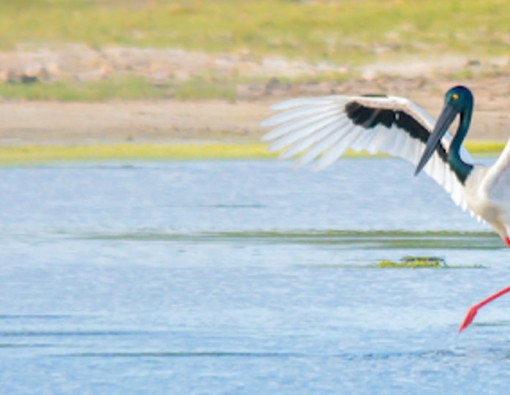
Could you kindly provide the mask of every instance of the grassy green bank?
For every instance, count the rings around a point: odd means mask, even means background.
[[[137,145],[127,144],[111,145],[57,146],[6,146],[0,147],[0,165],[6,166],[17,165],[25,165],[62,162],[105,161],[134,160],[200,160],[223,159],[269,159],[276,158],[277,154],[268,152],[267,145],[262,143],[242,144],[213,143],[211,144],[186,144],[164,145]],[[468,142],[467,147],[473,154],[484,155],[497,155],[504,147],[504,143],[494,142]],[[365,153],[347,152],[347,156],[369,156]]]
[[[130,75],[128,76],[113,77],[104,80],[87,82],[79,82],[68,79],[54,82],[16,83],[0,83],[0,97],[11,100],[28,100],[37,101],[52,100],[66,102],[80,101],[85,102],[92,102],[113,100],[176,99],[182,100],[195,99],[218,99],[233,100],[237,99],[236,80],[225,80],[219,81],[209,78],[194,78],[188,81],[180,82],[172,81],[162,84],[153,84],[142,76]]]
[[[385,0],[320,0],[306,2],[287,0],[17,0],[0,2],[0,51],[10,51],[23,43],[23,51],[36,52],[41,48],[76,43],[99,49],[114,46],[146,48],[175,48],[191,51],[234,54],[257,60],[272,55],[318,63],[324,61],[348,67],[377,62],[392,62],[410,58],[432,60],[445,55],[465,55],[475,65],[489,57],[506,58],[508,53],[508,16],[510,12],[510,2],[498,0],[405,1]],[[9,99],[80,101],[171,98],[186,99],[222,98],[232,100],[237,97],[236,84],[251,83],[250,79],[234,75],[199,75],[186,82],[173,81],[163,84],[156,84],[133,72],[129,75],[110,77],[104,81],[78,82],[72,78],[60,81],[32,84],[0,84],[0,96]],[[358,77],[354,67],[348,74],[313,76],[314,82]],[[473,70],[460,70],[452,79],[472,78]],[[495,74],[508,71],[509,66],[504,63],[485,72]]]
[[[196,160],[219,159],[245,159],[249,158],[256,159],[271,158],[276,156],[267,151],[267,146],[263,144],[229,144],[215,143],[210,144],[140,145],[123,144],[111,145],[56,146],[24,146],[0,147],[0,165],[32,164],[58,162],[103,161],[132,160]]]
[[[17,0],[0,2],[0,49],[13,49],[19,42],[40,43],[83,43],[95,47],[114,45],[142,47],[169,47],[212,52],[230,52],[248,49],[255,56],[273,54],[317,60],[326,59],[341,62],[367,62],[388,55],[412,54],[471,53],[478,55],[506,55],[508,44],[508,16],[510,12],[510,2],[498,0],[405,1],[383,0],[337,0],[304,2],[287,0],[149,0]]]

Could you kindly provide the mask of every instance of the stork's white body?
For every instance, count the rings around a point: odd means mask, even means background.
[[[476,165],[465,183],[464,193],[467,205],[471,210],[490,224],[491,224],[501,237],[510,247],[510,173],[509,169],[510,163],[510,139],[504,150],[494,165],[488,167]]]

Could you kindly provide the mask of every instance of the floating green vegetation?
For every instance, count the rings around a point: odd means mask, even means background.
[[[425,257],[409,256],[405,256],[399,262],[395,262],[390,260],[384,260],[377,264],[376,267],[381,268],[443,268],[448,267],[446,264],[444,259],[439,257]]]
[[[399,262],[395,262],[390,260],[383,260],[375,266],[378,268],[395,268],[399,269],[432,268],[457,268],[455,269],[464,268],[483,268],[483,265],[474,265],[452,266],[448,266],[445,261],[444,258],[432,256],[427,256],[423,257],[419,256],[404,256]]]

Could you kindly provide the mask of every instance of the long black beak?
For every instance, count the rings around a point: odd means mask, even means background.
[[[444,108],[436,123],[435,127],[430,136],[428,140],[423,154],[415,171],[415,177],[423,169],[434,152],[441,139],[448,129],[448,128],[454,120],[458,112],[453,106],[447,104]]]

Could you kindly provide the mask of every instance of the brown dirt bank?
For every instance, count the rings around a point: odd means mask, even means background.
[[[0,83],[20,84],[24,77],[37,79],[44,83],[59,81],[94,81],[126,75],[139,76],[154,84],[184,81],[202,77],[230,81],[237,86],[236,103],[217,100],[203,101],[180,101],[171,99],[159,101],[122,101],[91,103],[83,102],[67,103],[0,100],[0,145],[52,144],[107,144],[124,142],[145,143],[167,143],[178,140],[257,141],[263,132],[258,126],[259,122],[270,114],[269,105],[286,98],[335,94],[360,94],[373,93],[399,95],[411,98],[435,116],[440,112],[444,92],[453,85],[464,84],[472,89],[476,98],[475,114],[469,139],[488,140],[506,140],[510,135],[510,79],[508,58],[474,59],[463,56],[436,56],[433,60],[409,59],[391,63],[377,63],[356,67],[326,63],[311,63],[276,57],[255,58],[248,53],[230,54],[212,54],[171,49],[112,47],[97,49],[78,44],[38,46],[20,45],[12,52],[0,52]]]
[[[0,102],[0,145],[53,144],[66,145],[89,144],[109,144],[125,142],[142,143],[168,143],[176,141],[257,141],[263,132],[258,126],[260,121],[271,114],[270,105],[286,98],[304,96],[317,96],[334,93],[358,94],[369,93],[382,93],[406,96],[420,104],[436,117],[442,105],[444,91],[453,85],[463,83],[473,90],[476,99],[474,120],[469,138],[473,140],[507,140],[510,136],[510,76],[498,75],[473,80],[452,81],[448,79],[404,78],[388,77],[344,82],[298,83],[284,83],[274,80],[248,88],[255,91],[263,90],[265,94],[232,102],[216,100],[206,101],[182,101],[174,100],[152,101],[120,101],[95,103],[79,102],[68,103],[54,102],[7,101]]]

